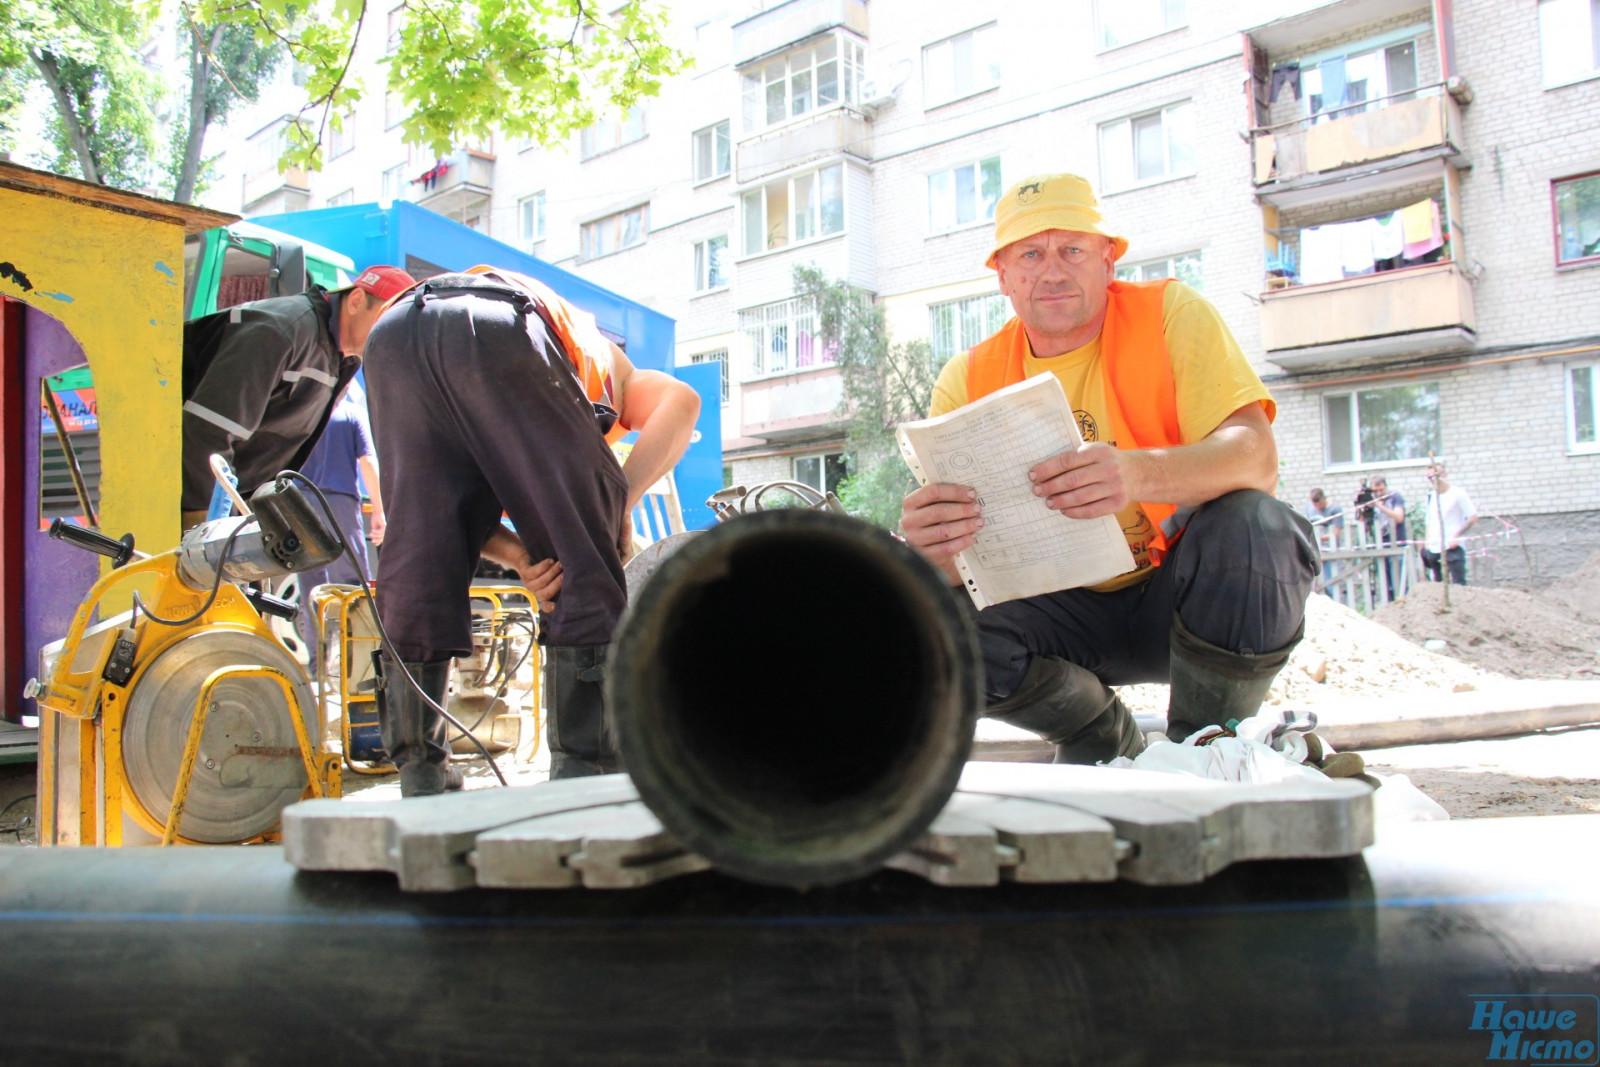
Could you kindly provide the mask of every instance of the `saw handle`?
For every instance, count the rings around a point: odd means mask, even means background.
[[[113,568],[120,568],[134,556],[134,536],[129,532],[119,540],[85,527],[57,518],[52,521],[49,531],[50,537],[113,559]]]

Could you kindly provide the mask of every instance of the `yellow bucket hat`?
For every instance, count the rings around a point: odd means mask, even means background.
[[[1105,226],[1097,199],[1088,181],[1077,175],[1061,173],[1035,176],[1020,181],[1005,192],[997,204],[995,214],[995,245],[984,265],[994,269],[996,254],[1005,246],[1047,230],[1060,230],[1098,234],[1110,238],[1115,246],[1116,258],[1121,258],[1129,247],[1126,238],[1110,232]]]

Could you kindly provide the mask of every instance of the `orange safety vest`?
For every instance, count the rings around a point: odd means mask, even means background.
[[[601,333],[590,315],[575,308],[546,286],[532,277],[515,272],[483,265],[468,268],[465,273],[486,275],[523,289],[543,307],[545,320],[553,329],[573,364],[589,400],[616,408],[613,396],[612,355],[621,351]],[[619,420],[605,436],[608,443],[614,443],[630,431]]]
[[[1108,288],[1108,304],[1099,339],[1104,393],[1118,449],[1170,447],[1182,444],[1173,376],[1164,331],[1165,290],[1171,279],[1149,282],[1112,282]],[[970,402],[1024,379],[1024,359],[1031,351],[1021,320],[1013,317],[996,334],[970,349],[967,371],[967,397]],[[1155,531],[1149,549],[1151,563],[1157,566],[1180,531],[1164,525],[1178,509],[1174,504],[1139,502]]]

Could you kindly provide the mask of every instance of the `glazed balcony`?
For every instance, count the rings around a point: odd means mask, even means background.
[[[303,168],[291,167],[281,172],[273,165],[243,177],[241,202],[245,213],[254,215],[283,213],[304,210],[309,206],[310,193],[308,176]]]
[[[414,199],[418,205],[465,224],[487,212],[494,185],[495,156],[491,153],[475,149],[461,149],[451,156],[441,160],[413,185],[417,189]]]
[[[1261,294],[1261,338],[1268,359],[1287,369],[1311,368],[1378,358],[1464,350],[1476,343],[1472,282],[1455,262],[1442,261],[1318,284],[1279,289]]]
[[[1417,172],[1437,173],[1440,159],[1459,165],[1462,143],[1460,106],[1440,83],[1379,100],[1355,104],[1289,123],[1252,130],[1251,145],[1254,186],[1262,200],[1286,206],[1314,199],[1318,185],[1338,178],[1341,197],[1350,195],[1349,177],[1358,169],[1370,176],[1362,184],[1394,185],[1409,182]]]

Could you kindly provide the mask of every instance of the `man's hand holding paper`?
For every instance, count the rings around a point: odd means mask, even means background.
[[[1071,518],[1088,519],[1117,514],[1134,499],[1127,485],[1124,467],[1126,454],[1103,442],[1091,442],[1049,458],[1033,466],[1028,473],[1035,495],[1044,497],[1046,506]]]

